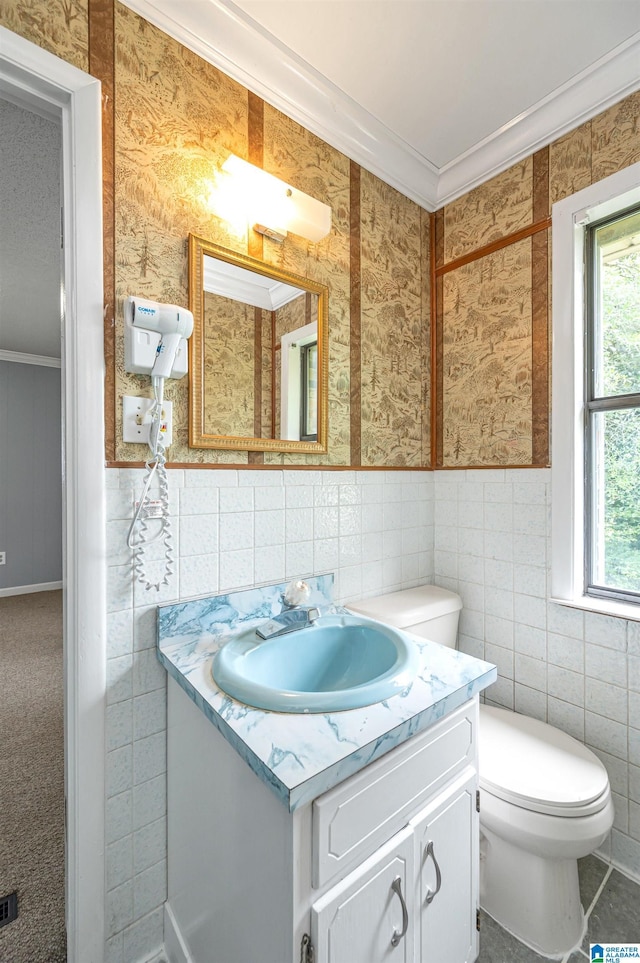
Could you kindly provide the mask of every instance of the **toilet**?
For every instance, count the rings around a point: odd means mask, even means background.
[[[559,959],[582,941],[585,917],[580,901],[577,861],[601,845],[612,828],[614,812],[607,772],[597,756],[577,740],[553,726],[503,708],[481,705],[479,715],[480,842],[480,906],[507,930],[539,954]],[[427,585],[349,603],[348,609],[455,649],[461,599],[454,593],[436,586]]]

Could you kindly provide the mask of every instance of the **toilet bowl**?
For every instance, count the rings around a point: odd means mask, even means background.
[[[520,940],[542,955],[560,958],[582,940],[585,918],[580,901],[577,861],[601,845],[613,825],[613,806],[607,773],[599,758],[573,737],[543,722],[499,708],[480,706],[479,748],[481,848],[480,853],[480,903],[484,910]]]
[[[479,732],[480,827],[480,905],[498,923],[539,954],[558,959],[580,943],[584,928],[584,915],[580,901],[577,860],[600,846],[613,826],[613,806],[607,773],[601,761],[586,746],[555,727],[505,709],[481,705]],[[456,594],[435,586],[422,586],[348,604],[350,609],[430,640],[455,648],[461,600]]]

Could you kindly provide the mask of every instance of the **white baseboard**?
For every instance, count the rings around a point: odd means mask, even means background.
[[[37,584],[20,586],[14,587],[0,588],[0,597],[6,597],[24,594],[29,594],[62,589],[63,585],[62,581],[49,582]]]
[[[165,951],[168,963],[194,963],[180,932],[177,922],[168,901],[164,905],[164,929]]]

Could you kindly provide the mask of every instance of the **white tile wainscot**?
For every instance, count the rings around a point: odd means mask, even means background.
[[[463,601],[460,623],[459,646],[461,650],[496,663],[499,680],[485,693],[487,702],[539,718],[573,735],[599,755],[609,773],[616,813],[613,831],[599,853],[635,879],[640,880],[640,623],[563,606],[548,599],[548,564],[550,557],[550,514],[551,472],[547,469],[492,469],[435,472],[435,583],[460,594]]]
[[[108,893],[106,963],[143,963],[163,946],[163,905],[166,898],[166,676],[155,655],[155,604],[333,570],[336,574],[336,599],[342,601],[433,581],[433,474],[417,471],[169,469],[170,511],[178,566],[170,585],[161,595],[134,589],[130,554],[126,548],[126,535],[143,480],[143,469],[107,469],[108,608],[109,614],[107,666],[108,679],[106,841]],[[220,539],[238,519],[247,546],[220,544]],[[304,509],[314,528],[299,525],[298,509]]]
[[[384,703],[344,712],[304,714],[268,713],[237,702],[217,689],[212,674],[213,658],[221,643],[267,619],[285,584],[160,607],[159,612],[159,655],[169,674],[168,759],[168,897],[165,920],[165,947],[172,963],[228,963],[253,958],[257,946],[262,963],[302,959],[304,940],[311,938],[317,963],[344,959],[346,945],[351,963],[366,963],[384,956],[395,934],[401,961],[413,963],[416,949],[453,963],[471,963],[477,952],[476,912],[478,907],[477,742],[477,694],[495,679],[494,666],[424,640],[414,640],[420,651],[420,667],[412,685]],[[308,580],[326,599],[331,577]],[[442,880],[431,911],[427,897],[441,871]],[[409,913],[404,927],[403,905]]]

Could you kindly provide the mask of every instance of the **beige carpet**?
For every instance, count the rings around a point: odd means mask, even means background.
[[[14,891],[18,892],[18,919],[0,929],[0,963],[66,963],[66,940],[64,918],[64,764],[63,717],[62,592],[55,591],[0,598],[0,737],[3,741],[0,756],[0,899]]]

